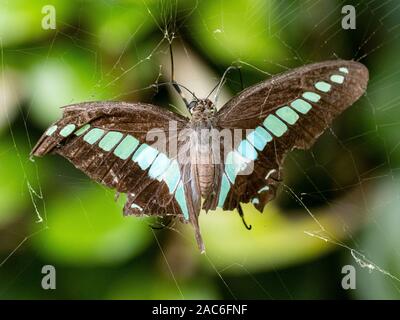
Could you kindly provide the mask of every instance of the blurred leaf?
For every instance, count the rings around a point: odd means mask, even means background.
[[[389,179],[384,183],[379,186],[378,191],[371,200],[369,226],[364,231],[358,244],[363,254],[380,268],[400,279],[400,256],[398,250],[400,246],[399,228],[400,224],[400,206],[399,189],[400,181],[398,176],[395,182]],[[350,255],[346,263],[358,266],[357,273],[357,290],[353,290],[356,297],[362,299],[399,299],[400,295],[399,290],[400,282],[387,275],[383,274],[377,270],[371,271],[367,268],[360,268]]]
[[[98,38],[98,42],[102,49],[110,54],[118,55],[130,50],[138,44],[152,28],[158,28],[148,11],[152,8],[154,1],[121,1],[117,4],[112,6],[105,6],[102,2],[94,1],[84,9],[87,15],[88,21]]]
[[[215,299],[219,297],[213,285],[206,279],[192,279],[189,281],[183,281],[177,280],[178,284],[177,285],[172,277],[165,278],[155,272],[148,269],[145,270],[141,269],[121,278],[111,289],[108,298],[111,299],[143,299],[147,300],[152,299]]]
[[[102,99],[111,97],[115,94],[116,88],[111,86],[104,86],[100,81],[100,77],[96,57],[93,52],[83,49],[67,48],[60,46],[51,51],[51,56],[40,59],[32,68],[27,78],[27,87],[30,91],[32,96],[31,109],[31,115],[33,120],[45,127],[60,117],[62,111],[61,107],[69,104]]]
[[[99,186],[88,190],[76,190],[71,194],[65,194],[60,197],[49,199],[47,214],[47,224],[49,229],[39,234],[34,240],[36,246],[41,254],[48,258],[62,263],[78,265],[91,265],[116,264],[126,260],[144,250],[151,239],[151,232],[145,220],[133,217],[122,217],[122,206],[115,204],[112,192],[103,190]]]
[[[383,152],[392,166],[400,166],[400,153],[399,140],[400,136],[399,132],[400,126],[398,120],[400,117],[400,100],[397,89],[400,82],[400,74],[393,70],[399,70],[400,66],[400,62],[396,53],[400,50],[400,46],[394,43],[390,50],[381,52],[382,56],[379,63],[372,66],[371,75],[371,80],[367,92],[369,99],[369,103],[374,113],[374,123],[376,132],[384,141],[384,145],[380,144],[377,148],[384,148]]]
[[[330,243],[309,235],[304,231],[315,232],[320,229],[316,222],[308,214],[304,215],[304,210],[291,211],[290,217],[279,211],[273,203],[269,203],[261,215],[250,203],[243,205],[246,221],[253,228],[249,231],[245,228],[239,216],[235,211],[231,213],[224,212],[220,209],[200,216],[201,229],[205,244],[208,258],[203,260],[205,267],[213,269],[209,263],[210,259],[217,268],[224,268],[224,273],[239,273],[274,269],[302,263],[315,258],[338,247]],[[348,234],[349,230],[343,230],[343,224],[349,229],[357,226],[357,223],[345,222],[345,218],[353,219],[350,213],[343,219],[344,214],[340,218],[336,215],[341,212],[340,205],[343,201],[338,201],[337,207],[333,205],[328,208],[312,209],[313,215],[317,217],[319,223],[337,239],[344,239]],[[357,213],[353,209],[352,214]]]
[[[211,1],[201,2],[197,12],[193,16],[193,25],[192,29],[193,39],[212,60],[217,59],[227,66],[239,58],[247,62],[262,66],[266,59],[277,61],[283,60],[286,56],[286,48],[273,36],[274,30],[269,30],[266,19],[273,3],[260,0],[253,1],[247,0],[241,0],[237,1]]]
[[[0,72],[0,132],[8,125],[10,125],[17,113],[21,97],[22,97],[22,89],[20,83],[20,75],[13,70],[5,69]]]
[[[10,1],[4,0],[0,0],[0,37],[3,46],[7,46],[18,45],[28,41],[32,41],[47,37],[53,37],[55,30],[44,30],[42,27],[42,20],[45,15],[42,12],[42,8],[47,5],[53,5],[56,10],[57,31],[58,30],[62,29],[72,15],[72,12],[74,1],[62,0],[32,0],[28,1],[22,0],[14,0]]]
[[[33,167],[27,160],[24,144],[16,138],[15,142],[16,146],[13,143],[11,137],[8,141],[4,138],[0,140],[0,200],[0,226],[5,225],[22,213],[22,209],[29,201],[29,194],[27,186],[27,177],[30,177],[32,173]]]

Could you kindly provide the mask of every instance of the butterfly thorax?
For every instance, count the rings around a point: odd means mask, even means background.
[[[204,100],[199,100],[195,102],[195,105],[191,110],[192,117],[191,120],[192,123],[205,122],[212,121],[215,115],[216,111],[215,105],[208,99],[202,99]]]

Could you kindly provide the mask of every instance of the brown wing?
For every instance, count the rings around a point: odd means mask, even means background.
[[[237,129],[251,129],[246,139],[236,142],[230,158],[235,158],[234,165],[225,163],[225,171],[220,183],[219,205],[228,211],[237,208],[239,202],[248,202],[252,201],[258,210],[262,211],[266,203],[274,197],[281,175],[281,166],[287,152],[295,148],[308,149],[340,113],[355,102],[365,91],[368,80],[368,69],[359,62],[338,60],[308,65],[274,77],[243,91],[224,105],[217,114],[217,123],[220,128]],[[247,164],[254,167],[250,174],[246,168]],[[240,169],[247,171],[245,175],[241,175]]]
[[[124,214],[151,215],[174,215],[182,217],[183,213],[174,196],[177,188],[169,186],[163,179],[157,179],[155,175],[164,173],[174,157],[166,152],[169,148],[169,139],[174,139],[178,131],[186,125],[187,119],[170,111],[149,104],[114,102],[89,102],[64,107],[63,117],[49,128],[32,150],[32,156],[42,156],[49,153],[59,154],[66,158],[91,178],[98,182],[115,189],[119,192],[128,193],[128,200],[124,209]],[[175,166],[175,170],[169,170],[178,176],[177,183],[182,181],[179,167]],[[149,132],[165,141],[148,141]],[[157,161],[160,165],[159,169],[151,165]],[[166,150],[158,150],[164,143]],[[170,125],[175,123],[177,125],[171,129]]]
[[[120,192],[127,193],[127,201],[124,207],[124,213],[138,215],[176,216],[183,222],[189,222],[194,226],[199,247],[204,252],[204,246],[202,241],[198,224],[198,216],[200,212],[200,195],[195,168],[190,162],[180,162],[181,155],[191,149],[187,141],[179,141],[179,134],[187,125],[187,118],[153,105],[138,103],[110,102],[88,102],[64,107],[63,117],[46,131],[32,151],[33,156],[42,156],[49,153],[55,153],[63,156],[94,180]]]

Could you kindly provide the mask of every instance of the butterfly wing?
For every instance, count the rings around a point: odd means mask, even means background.
[[[359,62],[337,60],[307,65],[279,75],[245,90],[226,103],[217,113],[217,124],[222,129],[252,129],[246,134],[246,138],[235,142],[233,150],[225,154],[225,165],[219,188],[218,203],[214,201],[214,206],[219,206],[228,211],[238,207],[239,202],[252,202],[258,210],[262,211],[266,203],[274,198],[277,187],[281,178],[281,166],[287,152],[295,148],[307,150],[339,114],[356,101],[365,91],[368,80],[368,69]]]
[[[189,220],[189,209],[185,200],[187,191],[183,179],[182,167],[177,163],[177,153],[170,152],[175,148],[170,148],[171,141],[175,141],[179,131],[187,125],[187,118],[151,104],[114,102],[89,102],[64,107],[63,117],[49,128],[40,139],[32,151],[33,156],[42,156],[49,153],[56,153],[66,158],[91,178],[96,181],[128,195],[124,210],[125,214],[165,216],[172,215]]]

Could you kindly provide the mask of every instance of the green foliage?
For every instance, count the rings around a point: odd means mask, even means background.
[[[356,297],[363,299],[399,299],[400,297],[397,285],[398,280],[394,279],[383,274],[377,270],[379,268],[396,277],[400,268],[400,258],[398,254],[393,254],[393,250],[396,251],[399,246],[398,227],[400,223],[400,215],[398,214],[400,207],[400,202],[398,195],[399,180],[396,174],[395,182],[386,182],[381,185],[379,190],[371,201],[371,207],[374,212],[373,221],[361,238],[361,245],[372,261],[380,261],[379,266],[358,266],[358,278],[359,290],[355,293]]]
[[[87,265],[118,264],[141,252],[148,246],[151,235],[148,224],[144,220],[121,216],[122,207],[114,202],[113,194],[98,187],[87,190],[75,190],[67,197],[61,195],[50,200],[47,209],[47,230],[35,237],[34,242],[41,254],[48,259],[65,264]]]
[[[199,31],[194,39],[211,59],[223,64],[228,65],[238,59],[258,65],[263,65],[265,60],[278,61],[284,60],[287,56],[287,50],[274,35],[277,30],[274,26],[267,25],[266,18],[272,6],[272,2],[260,1],[241,0],[239,1],[210,1],[202,2],[199,9],[195,12],[192,27]]]
[[[48,37],[48,32],[40,27],[43,16],[41,13],[43,6],[48,5],[54,5],[57,9],[57,19],[65,23],[72,18],[74,7],[74,1],[56,0],[30,0],[32,1],[17,0],[9,1],[5,0],[1,0],[0,3],[1,8],[0,13],[0,37],[4,46],[15,46],[22,45],[36,41],[40,41]]]
[[[7,227],[8,223],[21,216],[23,212],[22,210],[28,205],[29,201],[28,178],[33,174],[33,166],[26,162],[26,154],[23,145],[20,144],[21,140],[17,138],[13,141],[11,137],[7,136],[8,139],[2,138],[0,141],[0,164],[0,177],[0,227]],[[18,147],[16,150],[14,142]]]
[[[27,74],[26,85],[27,89],[33,98],[31,102],[32,119],[40,125],[44,127],[58,119],[61,115],[62,109],[60,107],[77,102],[107,99],[111,99],[113,95],[116,91],[115,87],[109,88],[100,85],[100,78],[99,66],[97,62],[95,53],[86,49],[76,48],[69,48],[65,43],[61,43],[53,49],[49,55],[39,58],[31,67]]]
[[[197,299],[217,299],[218,297],[215,289],[208,279],[190,279],[190,281],[178,281],[178,285],[170,278],[161,277],[147,269],[139,269],[124,276],[111,288],[107,298],[112,299]]]

